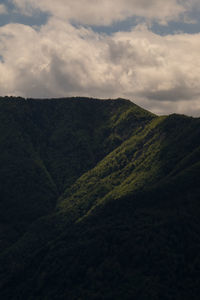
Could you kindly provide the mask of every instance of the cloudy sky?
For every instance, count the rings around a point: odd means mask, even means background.
[[[103,98],[116,98],[121,97],[129,99],[142,106],[156,113],[161,114],[176,112],[200,117],[200,0],[69,0],[1,0],[0,12],[0,95],[10,95],[39,98],[53,97],[84,96]]]

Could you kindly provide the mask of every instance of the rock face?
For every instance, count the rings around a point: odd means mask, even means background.
[[[0,99],[0,299],[71,299],[146,299],[150,300],[161,299],[198,299],[199,292],[200,266],[200,184],[200,120],[182,115],[157,116],[124,99],[104,100],[81,98],[38,100],[5,97]]]

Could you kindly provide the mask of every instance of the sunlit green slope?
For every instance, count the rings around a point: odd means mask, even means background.
[[[70,188],[66,189],[61,198],[57,208],[64,212],[73,209],[82,216],[98,205],[109,200],[118,199],[137,191],[146,190],[154,185],[174,177],[175,174],[181,172],[189,166],[199,162],[199,158],[198,154],[200,149],[198,140],[200,124],[199,120],[195,120],[184,116],[172,115],[168,117],[156,117],[141,130],[136,133],[98,163],[96,167],[90,170],[80,177]]]

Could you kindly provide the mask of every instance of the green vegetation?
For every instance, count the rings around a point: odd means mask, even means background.
[[[38,100],[7,97],[0,99],[0,262],[0,299],[39,300],[66,299],[73,300],[108,299],[169,300],[199,299],[200,263],[200,184],[200,119],[175,114],[159,117],[124,99],[108,100],[81,98]]]

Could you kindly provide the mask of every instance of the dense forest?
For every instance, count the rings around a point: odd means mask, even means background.
[[[1,97],[0,102],[0,299],[5,300],[94,300],[178,300],[199,299],[200,289],[200,119],[176,114],[165,116],[157,116],[124,99],[106,100],[83,98],[50,99],[46,100],[9,97]]]

